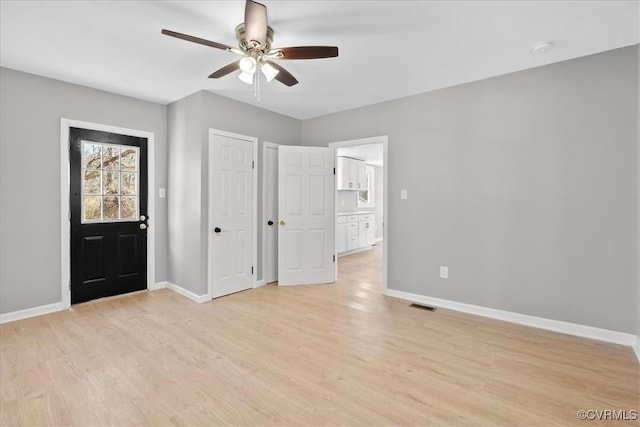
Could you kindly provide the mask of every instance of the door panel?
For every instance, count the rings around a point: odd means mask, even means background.
[[[253,282],[252,260],[253,222],[253,147],[251,142],[245,140],[214,134],[211,146],[211,162],[210,185],[212,189],[212,222],[209,226],[212,237],[212,261],[212,297],[217,297],[252,288]]]
[[[146,289],[147,285],[147,139],[76,128],[70,128],[70,200],[71,222],[71,300],[73,304],[98,298]]]
[[[332,283],[335,279],[334,257],[335,251],[334,175],[333,170],[334,159],[333,152],[329,148],[309,147],[279,146],[278,192],[279,210],[278,243],[279,247],[278,268],[278,283],[282,285]]]

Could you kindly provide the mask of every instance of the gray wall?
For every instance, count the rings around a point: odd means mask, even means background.
[[[637,143],[638,49],[634,46],[454,87],[303,121],[302,128],[303,145],[325,145],[329,142],[388,134],[389,214],[384,223],[389,227],[389,288],[397,290],[635,334],[637,327],[636,229],[637,225]],[[449,280],[438,279],[439,265],[449,266]],[[408,189],[409,199],[400,201],[400,189]]]
[[[258,229],[258,247],[257,278],[262,279],[262,149],[264,141],[289,145],[300,145],[301,121],[205,91],[201,91],[175,103],[169,105],[168,115],[169,119],[169,219],[170,240],[169,245],[169,281],[198,295],[204,295],[207,291],[208,171],[208,129],[212,128],[258,138],[258,217],[256,221]]]
[[[637,328],[636,332],[639,339],[637,345],[640,346],[640,45],[637,45],[638,57],[638,68],[639,72],[637,75],[638,83],[638,97],[637,101],[638,103],[636,112],[637,116],[637,148],[636,152],[637,158],[637,199],[636,203],[637,207],[637,235],[636,254],[637,276],[637,297],[638,301],[637,310]]]
[[[167,158],[166,129],[166,106],[151,103],[0,67],[0,190],[2,201],[0,208],[0,314],[61,302],[60,179],[60,119],[65,118],[155,132],[156,272],[156,281],[166,281],[167,216],[166,211],[166,199],[159,199],[157,189],[166,186]]]
[[[197,294],[204,294],[198,286],[202,280],[206,280],[206,268],[203,273],[200,263],[202,225],[201,220],[201,202],[202,184],[201,175],[203,134],[202,129],[202,93],[198,92],[168,106],[168,185],[167,192],[169,225],[167,281],[191,290]]]

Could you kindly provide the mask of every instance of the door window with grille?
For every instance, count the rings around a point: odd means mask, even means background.
[[[139,147],[100,143],[83,140],[81,144],[82,162],[81,188],[82,192],[82,223],[125,221],[137,221],[139,209]]]

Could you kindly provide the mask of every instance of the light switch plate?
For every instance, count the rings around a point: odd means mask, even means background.
[[[408,198],[408,193],[407,189],[401,189],[401,193],[400,196],[402,200],[403,198],[403,200]]]
[[[448,279],[448,267],[444,266],[440,266],[440,278],[444,279]]]
[[[166,189],[164,188],[160,188],[159,191],[159,198],[166,198]]]

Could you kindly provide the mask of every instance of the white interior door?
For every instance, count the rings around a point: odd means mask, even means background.
[[[253,282],[253,268],[252,264],[254,239],[253,174],[253,142],[219,134],[211,134],[209,192],[211,199],[211,211],[209,224],[210,242],[211,293],[213,298],[252,288]]]
[[[278,177],[278,145],[265,143],[264,148],[264,197],[263,201],[264,209],[264,239],[265,243],[263,247],[265,264],[264,267],[264,275],[265,283],[270,283],[278,280]]]
[[[278,234],[278,285],[312,284],[329,283],[335,282],[335,240],[334,155],[332,149],[319,147],[280,146],[278,156],[278,211],[279,215]]]

